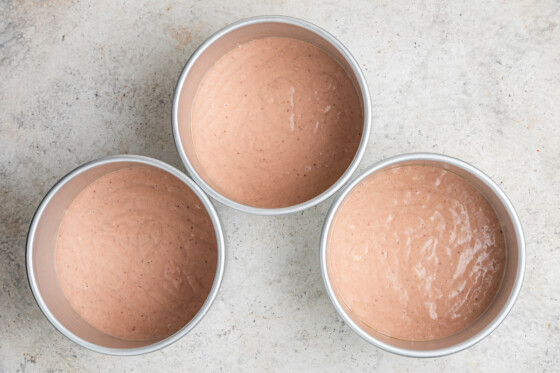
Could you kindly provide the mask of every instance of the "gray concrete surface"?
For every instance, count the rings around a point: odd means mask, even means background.
[[[32,1],[0,0],[0,372],[257,371],[371,371],[530,372],[559,371],[560,319],[560,2],[552,0],[439,2],[383,1],[238,1],[125,1]],[[172,139],[170,121],[172,91],[184,63],[197,46],[214,31],[238,19],[261,14],[280,14],[300,17],[324,27],[342,41],[356,57],[366,74],[373,102],[373,134],[361,169],[387,156],[415,151],[434,151],[458,157],[484,170],[504,189],[518,211],[525,230],[528,255],[526,278],[520,297],[509,317],[490,337],[466,351],[448,357],[420,360],[401,357],[380,351],[358,338],[337,316],[324,291],[318,265],[319,230],[331,201],[297,215],[273,218],[249,216],[218,205],[227,233],[229,256],[223,286],[212,309],[195,331],[167,349],[144,356],[124,358],[99,355],[74,345],[51,326],[35,304],[27,283],[24,260],[26,233],[34,211],[46,191],[66,172],[88,160],[111,154],[129,153],[153,156],[183,169]]]

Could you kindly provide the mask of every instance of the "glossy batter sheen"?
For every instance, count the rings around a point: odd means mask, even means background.
[[[400,167],[373,174],[360,183],[346,198],[336,216],[330,232],[328,258],[329,274],[339,298],[354,317],[381,333],[404,340],[434,340],[454,334],[468,326],[484,312],[493,300],[501,283],[505,267],[505,242],[499,221],[491,205],[477,189],[456,174],[434,167],[414,165]]]
[[[263,208],[279,208],[302,203],[320,194],[334,184],[349,166],[357,151],[361,138],[363,123],[361,103],[353,83],[340,65],[322,50],[310,44],[295,39],[275,37],[254,40],[241,45],[228,53],[210,68],[201,83],[194,102],[192,116],[193,141],[205,178],[215,188],[237,202]]]
[[[153,167],[135,167],[114,172],[101,177],[84,189],[70,205],[59,228],[56,253],[56,265],[61,286],[72,307],[88,322],[101,331],[120,338],[132,340],[149,340],[169,336],[190,321],[205,301],[213,283],[217,264],[217,243],[211,219],[195,193],[173,175]]]

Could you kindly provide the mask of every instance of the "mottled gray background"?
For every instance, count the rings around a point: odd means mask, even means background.
[[[65,371],[288,371],[446,371],[539,372],[559,370],[560,324],[560,3],[556,1],[512,0],[448,2],[376,1],[238,1],[130,1],[118,5],[113,1],[32,1],[0,0],[0,372]],[[416,151],[434,151],[458,157],[486,171],[510,197],[522,220],[527,240],[527,272],[522,292],[510,316],[490,337],[466,351],[444,358],[418,360],[391,355],[367,344],[342,323],[324,292],[318,265],[319,232],[330,201],[297,215],[273,218],[246,215],[218,205],[227,235],[229,256],[223,286],[209,314],[194,331],[174,345],[146,356],[123,358],[99,355],[74,345],[49,324],[36,305],[27,284],[24,257],[26,234],[33,212],[48,189],[65,173],[86,161],[110,154],[126,153],[153,156],[183,169],[173,142],[170,123],[171,97],[176,80],[189,55],[211,33],[240,18],[265,14],[280,14],[301,17],[329,30],[349,48],[365,71],[373,103],[373,133],[361,169],[387,156]]]

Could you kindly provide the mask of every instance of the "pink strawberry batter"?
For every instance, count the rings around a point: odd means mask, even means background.
[[[101,331],[120,338],[132,340],[150,340],[169,336],[188,323],[204,303],[213,283],[217,264],[217,242],[211,219],[195,193],[176,177],[154,167],[134,167],[113,172],[98,179],[84,189],[70,205],[60,225],[56,251],[56,266],[61,286],[72,307],[88,322]]]
[[[328,266],[330,278],[338,297],[351,315],[375,330],[398,339],[418,341],[439,339],[459,332],[478,318],[490,305],[499,289],[505,268],[505,242],[500,223],[491,205],[477,189],[456,174],[435,167],[416,165],[400,167],[372,174],[359,184],[346,198],[336,215],[330,231],[328,246]]]
[[[290,38],[272,37],[250,41],[229,52],[211,67],[201,82],[193,105],[192,120],[192,134],[195,149],[207,182],[216,189],[235,201],[260,208],[279,208],[299,204],[317,196],[334,184],[348,168],[358,149],[363,129],[363,117],[360,99],[350,78],[340,65],[324,51],[310,44]]]

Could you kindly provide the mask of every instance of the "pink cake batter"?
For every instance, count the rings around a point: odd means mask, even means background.
[[[56,267],[63,291],[73,308],[88,322],[101,331],[120,338],[132,340],[150,340],[169,336],[188,323],[204,303],[213,283],[217,264],[217,242],[211,219],[196,194],[181,181],[169,173],[153,167],[134,167],[113,172],[98,179],[84,189],[70,205],[60,225],[56,251]]]
[[[400,167],[375,173],[364,180],[346,198],[336,215],[330,231],[328,247],[328,261],[329,275],[338,298],[353,318],[386,335],[405,340],[434,340],[457,333],[475,321],[490,305],[499,289],[505,268],[505,242],[500,223],[491,205],[477,189],[457,175],[435,167],[414,165]]]
[[[192,115],[192,135],[195,149],[206,181],[216,189],[234,201],[261,208],[279,208],[302,203],[320,194],[334,184],[349,166],[357,151],[363,130],[363,117],[360,99],[350,78],[340,65],[324,51],[310,44],[290,38],[270,37],[251,41],[233,49],[211,67],[202,80],[194,101]]]

